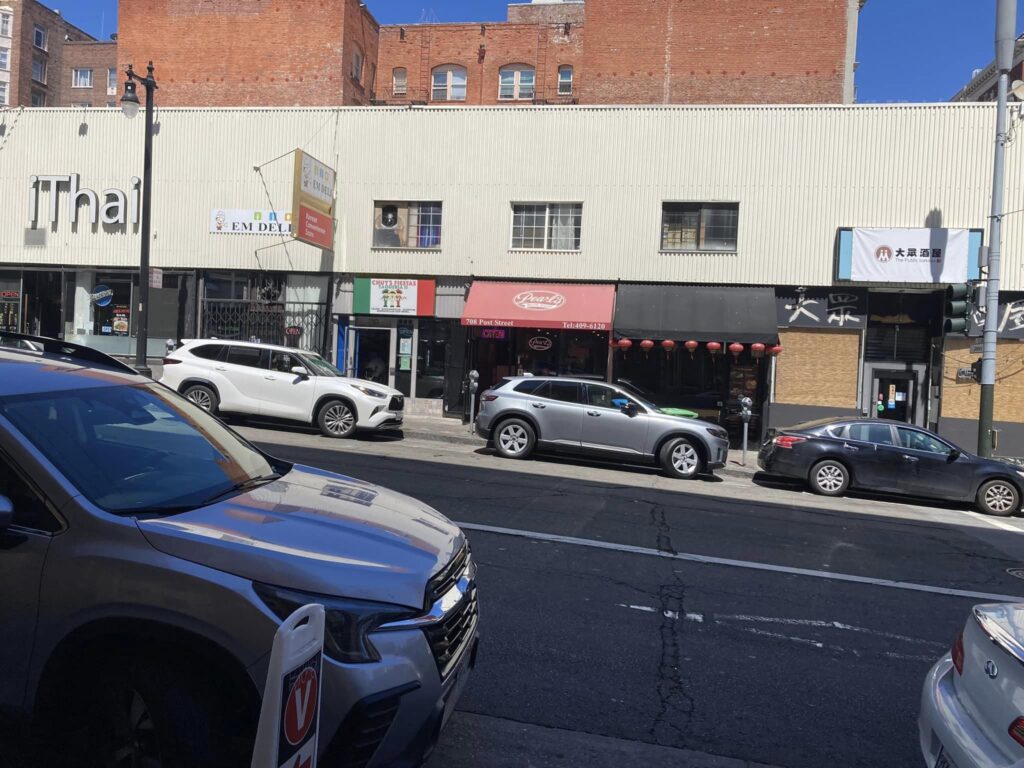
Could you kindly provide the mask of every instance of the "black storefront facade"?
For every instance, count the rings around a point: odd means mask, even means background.
[[[624,284],[618,286],[615,308],[612,375],[615,380],[626,381],[644,391],[659,406],[690,411],[705,420],[724,426],[735,439],[741,434],[740,399],[748,396],[753,401],[751,435],[758,435],[769,396],[773,356],[779,352],[774,288],[766,287]]]

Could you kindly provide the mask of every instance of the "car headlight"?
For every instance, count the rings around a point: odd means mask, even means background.
[[[298,608],[311,603],[321,603],[325,609],[325,625],[324,650],[327,655],[338,661],[351,664],[377,662],[381,656],[368,637],[369,633],[382,624],[410,618],[421,613],[402,606],[318,595],[300,592],[260,583],[254,583],[254,590],[271,611],[283,621]]]
[[[1022,477],[1024,477],[1024,470],[1017,470],[1017,474]]]
[[[720,428],[714,427],[706,427],[706,431],[714,437],[722,440],[728,439],[728,433],[724,430]]]
[[[383,399],[387,397],[387,394],[370,388],[357,385],[352,385],[355,389],[361,392],[366,395],[371,397]]]

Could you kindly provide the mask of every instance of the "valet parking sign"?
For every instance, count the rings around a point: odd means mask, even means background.
[[[293,236],[298,240],[328,250],[333,250],[334,234],[334,204],[336,175],[335,171],[298,148],[295,153],[292,211],[292,222]]]
[[[968,265],[969,234],[967,229],[890,229],[854,228],[851,272],[850,279],[855,281],[909,283],[962,283],[967,281]]]

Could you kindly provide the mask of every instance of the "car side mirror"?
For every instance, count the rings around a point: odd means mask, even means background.
[[[7,496],[0,495],[0,531],[4,530],[12,524],[14,511],[13,504]]]
[[[307,379],[308,373],[306,369],[300,366],[294,366],[290,369],[291,373]]]
[[[949,452],[948,457],[948,462],[954,462],[962,456],[962,450],[955,448]]]
[[[638,415],[638,410],[637,406],[633,403],[630,402],[623,406],[622,405],[621,411],[628,416],[632,417]]]

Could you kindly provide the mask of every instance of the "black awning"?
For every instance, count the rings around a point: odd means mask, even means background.
[[[756,342],[768,343],[778,341],[775,291],[769,287],[741,287],[620,284],[617,291],[614,325],[615,336],[641,338],[751,343]]]

